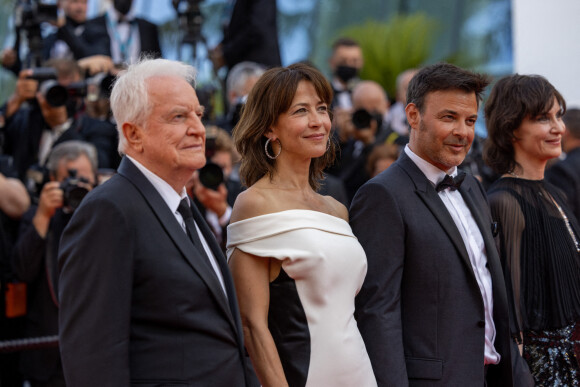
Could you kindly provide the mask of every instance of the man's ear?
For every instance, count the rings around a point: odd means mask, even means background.
[[[413,103],[409,103],[406,107],[405,109],[407,120],[409,124],[412,129],[417,129],[421,120],[421,114],[419,110],[415,104]]]
[[[122,130],[127,142],[128,147],[139,153],[143,152],[143,130],[141,127],[129,122],[122,123]]]

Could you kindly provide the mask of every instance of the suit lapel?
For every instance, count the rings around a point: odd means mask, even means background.
[[[457,227],[447,208],[430,182],[423,173],[409,157],[403,151],[399,161],[401,166],[407,173],[415,185],[417,194],[433,214],[456,248],[461,259],[474,277],[473,270],[467,251],[465,244]]]
[[[191,209],[196,223],[200,229],[214,256],[221,272],[224,281],[224,285],[227,293],[227,300],[229,304],[230,310],[229,318],[236,328],[241,339],[242,337],[242,333],[238,326],[240,322],[238,317],[239,315],[235,290],[232,277],[226,260],[221,249],[217,243],[213,234],[197,207],[192,201]]]
[[[121,162],[118,171],[119,174],[125,177],[137,187],[153,212],[159,220],[161,224],[187,261],[206,285],[226,314],[233,325],[232,315],[222,288],[213,269],[199,256],[195,248],[177,220],[168,207],[166,203],[154,187],[147,179],[129,159],[125,157]],[[196,223],[202,228],[203,223],[196,219]],[[210,244],[210,240],[204,232],[204,236]]]

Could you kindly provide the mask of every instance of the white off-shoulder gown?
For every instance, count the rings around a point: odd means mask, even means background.
[[[270,285],[269,327],[280,355],[286,377],[291,387],[300,386],[377,386],[365,346],[354,318],[354,299],[361,287],[367,270],[367,263],[364,251],[345,220],[320,212],[308,210],[287,210],[238,221],[228,226],[227,256],[229,260],[235,248],[258,257],[271,257],[282,261],[282,272]]]

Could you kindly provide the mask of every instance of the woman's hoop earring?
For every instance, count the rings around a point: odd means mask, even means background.
[[[277,154],[274,156],[271,155],[268,150],[268,145],[272,139],[268,138],[265,144],[265,148],[264,146],[266,156],[271,159],[274,160],[280,155],[282,148],[281,143],[279,139],[275,139],[274,141],[277,141],[280,148]]]

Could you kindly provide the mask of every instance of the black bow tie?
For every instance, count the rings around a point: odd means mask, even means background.
[[[455,178],[450,176],[451,175],[446,175],[443,180],[439,183],[438,183],[436,187],[436,191],[439,192],[444,189],[448,188],[452,191],[454,191],[458,189],[462,183],[466,175],[464,172],[459,172]]]

